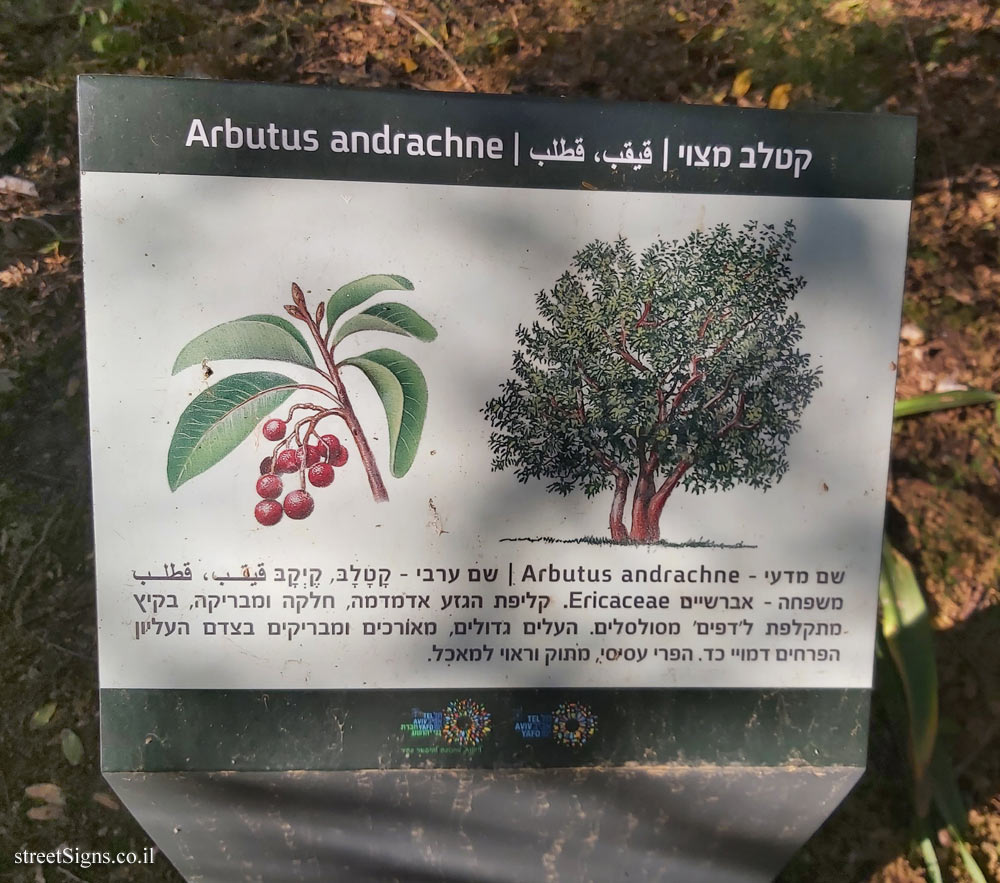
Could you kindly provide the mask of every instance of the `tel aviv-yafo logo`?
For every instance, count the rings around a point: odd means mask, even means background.
[[[516,713],[514,728],[525,740],[538,740],[551,739],[559,745],[575,749],[584,746],[595,736],[598,728],[598,716],[588,704],[574,701],[567,701],[559,704],[554,711],[537,713]]]
[[[444,711],[441,735],[447,744],[462,747],[479,746],[492,730],[491,715],[482,704],[469,699],[450,701]]]

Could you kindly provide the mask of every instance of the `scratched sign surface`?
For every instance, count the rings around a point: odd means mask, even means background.
[[[85,271],[102,678],[104,688],[868,687],[913,151],[910,119],[284,88],[147,79],[91,78],[80,81]]]

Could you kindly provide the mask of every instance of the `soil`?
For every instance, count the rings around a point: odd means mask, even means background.
[[[630,0],[551,0],[492,2],[410,0],[397,9],[367,0],[223,2],[0,0],[0,173],[32,184],[24,194],[0,186],[0,641],[4,657],[0,682],[0,880],[177,881],[169,863],[92,869],[15,865],[16,850],[71,848],[142,852],[149,840],[110,794],[99,773],[93,555],[91,534],[73,75],[88,72],[125,72],[410,89],[463,90],[759,106],[788,101],[788,107],[918,114],[917,194],[913,207],[898,374],[898,396],[968,387],[1000,390],[1000,237],[1000,140],[994,134],[1000,96],[1000,19],[996,0]],[[887,521],[891,540],[911,558],[927,595],[937,642],[942,728],[968,812],[968,841],[988,880],[1000,881],[1000,427],[988,407],[970,407],[899,422],[894,437]],[[917,849],[905,745],[890,724],[888,687],[880,678],[871,731],[870,768],[862,783],[784,871],[781,880],[898,883],[930,879]],[[944,826],[932,833],[946,880],[970,880]],[[69,731],[79,736],[84,753],[76,760]]]

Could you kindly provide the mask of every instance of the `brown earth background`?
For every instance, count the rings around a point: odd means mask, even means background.
[[[150,866],[88,869],[14,865],[15,851],[56,849],[141,850],[149,841],[107,790],[99,773],[94,599],[73,76],[79,73],[117,72],[410,89],[499,92],[804,109],[918,114],[919,146],[898,369],[898,396],[970,387],[1000,390],[1000,237],[1000,138],[1000,17],[996,0],[759,0],[651,2],[410,0],[397,8],[363,2],[226,2],[0,0],[0,173],[32,183],[36,192],[15,193],[8,178],[0,192],[0,881],[175,881],[180,879],[163,858]],[[930,604],[941,686],[941,726],[967,807],[970,844],[988,879],[1000,882],[1000,432],[989,407],[958,409],[900,422],[894,435],[888,507],[889,537],[914,563]],[[915,842],[906,749],[889,724],[882,684],[875,699],[868,772],[862,783],[782,874],[781,881],[917,881],[927,879]],[[947,880],[969,880],[943,829],[935,845]],[[79,735],[82,758],[63,748],[66,729]]]

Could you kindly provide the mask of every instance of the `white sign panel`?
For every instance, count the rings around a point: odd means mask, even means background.
[[[910,120],[630,106],[596,104],[287,90],[219,84],[97,79],[82,98],[113,106],[118,91],[138,109],[105,118],[101,135],[83,128],[85,272],[102,687],[135,688],[869,688],[912,157]]]

